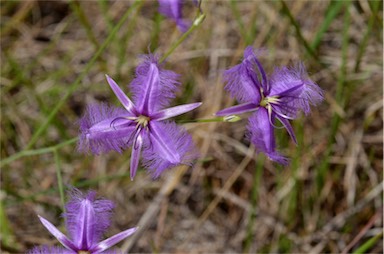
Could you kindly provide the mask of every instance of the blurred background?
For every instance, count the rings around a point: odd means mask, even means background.
[[[99,156],[78,153],[76,149],[77,123],[89,103],[103,102],[121,106],[105,80],[104,74],[109,74],[128,93],[127,86],[133,78],[139,55],[149,51],[164,54],[182,35],[173,22],[159,15],[157,1],[32,1],[1,1],[1,188],[0,199],[1,249],[3,253],[22,253],[36,245],[59,245],[38,220],[37,214],[43,216],[65,232],[57,173],[61,172],[63,186],[74,186],[83,191],[93,189],[101,196],[112,200],[117,204],[108,236],[136,225],[142,227],[135,235],[117,246],[125,252],[142,253],[319,253],[382,252],[383,128],[383,22],[383,1],[202,1],[201,8],[207,18],[167,59],[165,67],[181,74],[182,88],[173,104],[204,102],[200,108],[175,119],[179,121],[198,118],[212,118],[215,112],[236,103],[223,89],[222,71],[240,62],[245,46],[250,45],[268,50],[260,59],[267,72],[271,73],[274,67],[288,65],[303,61],[311,77],[325,92],[325,101],[307,117],[302,117],[292,122],[298,139],[296,147],[284,129],[276,129],[278,149],[292,161],[284,167],[270,161],[261,154],[257,154],[244,135],[247,119],[234,123],[193,123],[183,124],[193,137],[202,157],[191,167],[183,166],[169,170],[154,182],[144,169],[140,169],[134,181],[129,178],[130,150],[120,154],[113,152]],[[185,18],[193,20],[198,9],[190,2],[186,2],[183,8]]]

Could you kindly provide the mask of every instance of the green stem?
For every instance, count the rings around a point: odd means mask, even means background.
[[[53,146],[34,150],[24,150],[13,155],[5,159],[0,162],[0,167],[2,167],[12,162],[13,161],[18,159],[22,157],[29,156],[37,155],[54,152],[56,150],[67,145],[77,142],[78,138],[76,138],[78,137],[71,139],[58,144]]]
[[[60,161],[59,155],[57,150],[56,149],[53,151],[55,160],[56,168],[57,179],[59,190],[61,202],[63,209],[64,213],[65,211],[65,205],[64,190],[62,177]]]
[[[204,13],[199,13],[197,17],[195,19],[192,25],[187,32],[184,33],[169,49],[162,57],[159,61],[160,63],[164,61],[168,56],[172,54],[172,53],[188,36],[190,34],[202,23],[206,16]]]
[[[236,115],[229,115],[231,116],[219,117],[212,118],[206,119],[194,119],[182,120],[178,120],[177,123],[201,123],[218,122],[235,122],[241,120],[241,118]]]
[[[253,237],[253,225],[255,221],[256,217],[256,210],[258,198],[258,192],[263,171],[264,159],[264,157],[260,157],[260,159],[257,163],[255,169],[253,183],[251,195],[251,210],[249,214],[249,222],[247,228],[247,232],[244,247],[244,252],[248,253],[251,246],[252,241]]]
[[[178,120],[177,123],[200,123],[217,122],[224,122],[223,117],[216,117],[218,118],[204,119],[192,119],[182,120]]]

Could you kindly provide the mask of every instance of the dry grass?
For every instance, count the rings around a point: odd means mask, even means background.
[[[257,155],[244,136],[246,120],[233,123],[185,123],[200,150],[201,158],[193,168],[181,167],[168,171],[156,182],[142,169],[133,182],[129,178],[129,151],[98,156],[78,154],[73,143],[57,150],[64,184],[76,186],[82,190],[93,189],[100,195],[117,202],[110,235],[133,225],[141,225],[140,231],[120,246],[124,251],[166,253],[242,253],[287,252],[294,253],[351,252],[382,232],[383,126],[382,86],[383,82],[382,5],[374,12],[374,2],[356,1],[341,8],[324,33],[313,56],[308,52],[280,2],[256,1],[203,1],[202,8],[207,17],[203,24],[168,58],[166,67],[182,74],[183,89],[174,104],[203,101],[203,107],[178,119],[209,118],[217,111],[235,103],[224,91],[220,72],[241,60],[243,50],[248,44],[268,49],[269,53],[261,58],[266,70],[304,60],[312,79],[325,90],[326,100],[307,117],[298,119],[294,125],[300,143],[296,148],[283,130],[277,130],[280,149],[292,159],[290,166],[282,167]],[[133,1],[107,1],[105,10],[101,1],[81,1],[70,4],[66,1],[39,2],[41,1],[1,2],[1,154],[2,160],[23,150],[60,100],[83,71]],[[119,105],[103,78],[107,72],[122,85],[131,82],[138,54],[146,54],[149,47],[162,55],[180,35],[171,21],[158,19],[156,2],[146,1],[133,11],[128,20],[79,83],[34,145],[28,149],[49,147],[76,137],[78,131],[76,123],[88,103],[105,101]],[[36,214],[41,214],[56,225],[60,225],[61,208],[54,153],[21,157],[2,167],[1,197],[2,249],[4,253],[23,253],[34,245],[57,244],[39,222]],[[286,3],[305,41],[311,45],[327,17],[330,1],[293,1]],[[382,253],[382,234],[381,239],[367,250],[373,253]],[[194,8],[189,4],[184,11],[193,19]],[[365,34],[371,23],[372,30],[368,34],[366,47],[364,47]],[[363,57],[356,68],[360,50]]]

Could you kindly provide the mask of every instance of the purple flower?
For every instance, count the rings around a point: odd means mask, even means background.
[[[199,107],[201,103],[187,104],[163,109],[170,105],[170,100],[175,97],[175,92],[180,84],[177,80],[178,75],[171,71],[160,69],[158,62],[158,58],[149,54],[136,69],[136,77],[130,85],[133,96],[134,103],[124,94],[114,80],[107,76],[107,81],[124,108],[116,108],[103,105],[94,105],[89,107],[85,115],[80,121],[80,135],[79,149],[84,151],[89,150],[96,154],[113,150],[120,152],[132,145],[132,152],[130,164],[130,174],[132,180],[136,173],[141,153],[144,166],[150,170],[156,179],[164,170],[182,164],[189,164],[192,160],[197,158],[191,136],[186,131],[167,119],[187,112]]]
[[[121,232],[105,240],[101,241],[101,238],[110,225],[110,219],[114,205],[111,201],[104,199],[96,199],[96,193],[91,191],[84,195],[75,188],[71,193],[71,199],[66,206],[66,212],[64,216],[66,219],[66,226],[69,236],[69,238],[62,233],[52,224],[47,220],[40,216],[38,216],[42,223],[48,230],[65,248],[44,246],[36,247],[29,251],[30,254],[35,254],[42,253],[46,254],[55,253],[59,254],[61,253],[65,254],[70,253],[74,254],[79,253],[88,253],[92,254],[105,253],[120,253],[114,250],[106,251],[114,245],[123,240],[135,232],[137,228],[132,228]]]
[[[183,19],[182,10],[182,6],[184,1],[186,0],[159,0],[159,12],[162,14],[166,17],[175,21],[178,28],[183,32],[187,31],[190,26],[191,26],[191,22],[188,20]],[[198,4],[196,0],[192,2],[197,6]]]
[[[303,64],[299,64],[293,68],[284,67],[275,69],[272,75],[268,78],[262,66],[257,58],[259,51],[255,51],[249,46],[245,49],[243,61],[239,64],[224,72],[224,79],[227,83],[225,89],[234,97],[238,100],[241,104],[217,112],[216,115],[221,116],[253,112],[253,114],[249,117],[248,132],[247,136],[255,146],[259,152],[263,152],[272,160],[284,164],[288,162],[286,158],[276,151],[276,144],[274,134],[275,123],[277,119],[286,129],[295,143],[297,143],[294,132],[289,120],[297,118],[299,111],[303,111],[307,115],[310,111],[310,104],[315,105],[319,103],[323,100],[323,92],[319,86],[309,79]]]

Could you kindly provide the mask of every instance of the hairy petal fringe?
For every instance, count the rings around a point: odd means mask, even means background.
[[[231,96],[237,99],[241,103],[251,102],[257,104],[259,103],[261,98],[259,88],[258,90],[258,85],[249,75],[249,70],[248,72],[249,67],[247,63],[242,63],[235,66],[225,71],[223,75],[223,78],[226,83],[225,90],[229,92]]]
[[[279,111],[284,114],[294,117],[296,117],[298,111],[302,110],[306,114],[310,114],[310,105],[318,105],[323,99],[323,92],[321,88],[309,78],[303,64],[299,62],[295,67],[291,68],[284,67],[275,69],[270,79],[271,85],[271,91],[269,96],[280,96],[281,104],[279,107]]]
[[[74,252],[67,249],[60,247],[50,246],[46,246],[42,245],[44,246],[37,246],[27,252],[29,254],[54,254],[52,253],[59,254],[74,254]]]
[[[173,122],[155,122],[155,128],[161,133],[161,137],[166,143],[168,150],[173,153],[173,158],[178,158],[178,161],[171,161],[164,156],[164,147],[159,146],[158,142],[154,142],[153,138],[150,138],[146,144],[143,150],[143,164],[152,174],[154,178],[159,177],[161,173],[167,169],[174,167],[180,164],[192,165],[194,160],[198,157],[192,138],[184,129],[178,126]]]
[[[91,210],[93,214],[92,220],[87,226],[92,233],[92,239],[88,239],[90,242],[89,247],[97,243],[110,225],[110,220],[112,213],[112,211],[115,207],[112,201],[105,199],[96,199],[96,192],[90,191],[85,195],[78,190],[74,188],[70,191],[71,200],[66,204],[66,213],[62,216],[66,218],[66,227],[69,234],[72,240],[78,242],[82,240],[78,238],[81,233],[79,232],[83,225],[84,219],[79,212],[82,210],[82,206],[86,206],[87,210]]]
[[[170,105],[170,100],[175,97],[175,92],[177,91],[180,84],[178,81],[179,75],[172,71],[167,70],[163,70],[160,66],[158,62],[158,56],[150,54],[142,56],[143,61],[136,69],[136,75],[135,79],[131,82],[130,86],[133,96],[135,105],[139,108],[142,108],[144,103],[147,101],[145,96],[149,96],[149,101],[150,107],[148,108],[149,112],[141,112],[150,115]],[[156,79],[151,81],[153,82],[148,82],[151,77],[158,72]],[[149,84],[153,87],[148,88]],[[149,95],[145,94],[150,91]]]
[[[84,152],[90,151],[94,154],[98,154],[114,150],[120,153],[129,146],[131,142],[130,137],[134,129],[134,125],[130,126],[129,121],[123,119],[132,115],[125,110],[126,109],[109,106],[105,104],[98,105],[98,103],[87,107],[86,112],[79,122],[80,128],[80,136],[78,144],[78,150]],[[123,120],[119,120],[120,117]]]

